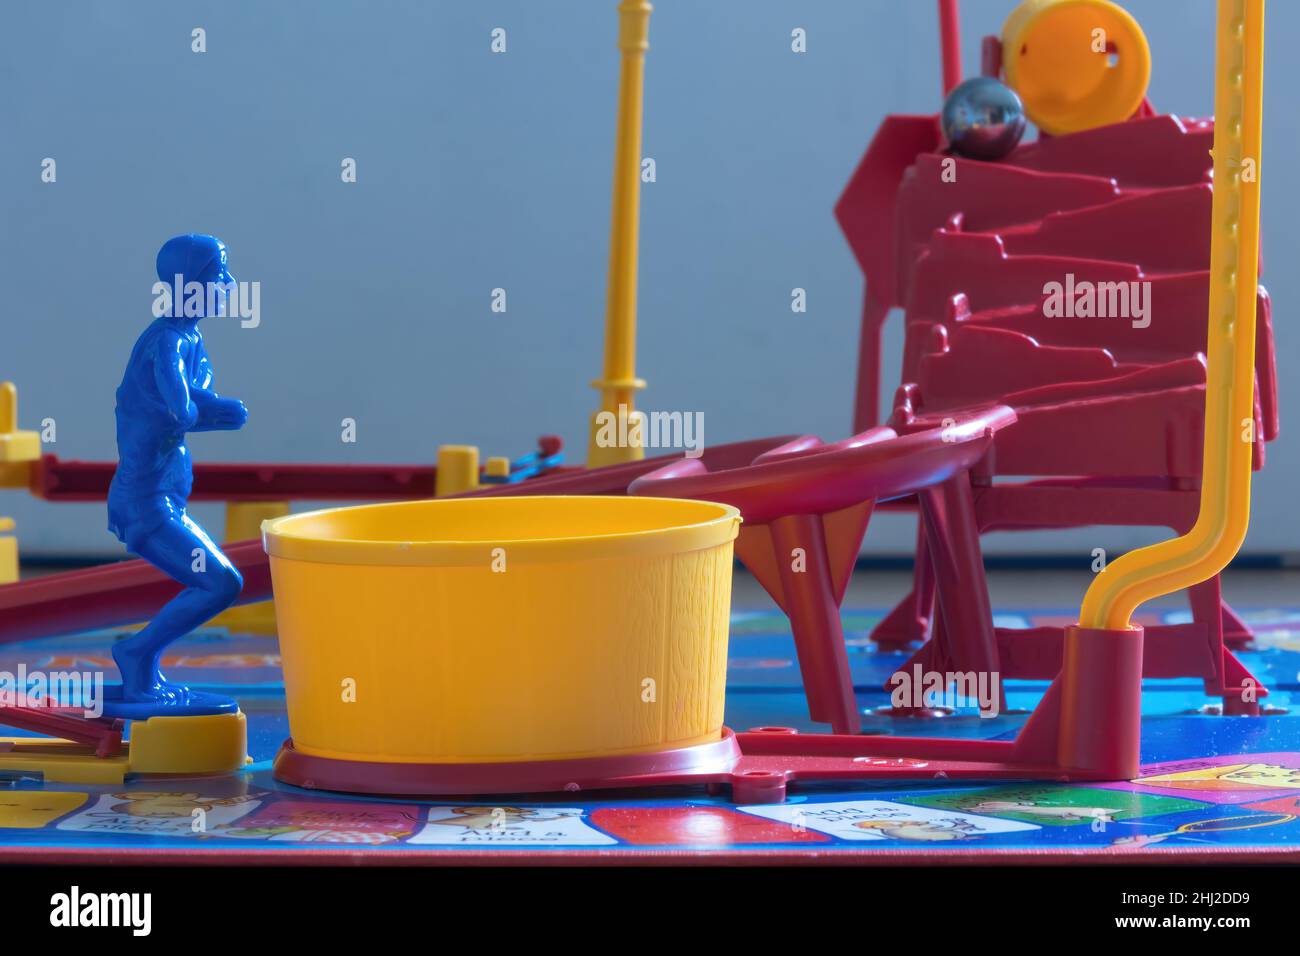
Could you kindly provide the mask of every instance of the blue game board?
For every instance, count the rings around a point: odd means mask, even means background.
[[[442,858],[505,862],[648,857],[793,862],[866,856],[882,862],[951,859],[990,861],[1181,859],[1300,859],[1300,714],[1294,713],[1300,682],[1300,611],[1242,611],[1257,635],[1256,646],[1238,656],[1273,691],[1268,704],[1289,712],[1260,717],[1221,717],[1202,712],[1207,702],[1198,680],[1151,681],[1144,692],[1143,774],[1137,781],[1096,785],[1054,783],[990,784],[901,783],[799,787],[781,805],[739,807],[692,787],[594,796],[503,798],[472,801],[364,798],[302,790],[273,781],[269,762],[288,733],[275,638],[204,631],[174,646],[165,664],[168,675],[202,689],[235,694],[248,717],[252,766],[230,778],[132,781],[117,787],[50,784],[26,777],[0,777],[0,860],[130,861],[148,859],[333,861]],[[775,610],[737,612],[733,617],[726,723],[738,729],[772,724],[819,730],[808,721],[787,620]],[[968,709],[899,729],[896,720],[871,713],[888,700],[882,685],[904,655],[876,651],[866,638],[880,613],[849,609],[844,620],[865,732],[1011,738],[1046,686],[1020,681],[1008,687],[1007,712],[989,720]],[[0,671],[112,668],[105,650],[114,635],[100,633],[0,648]],[[998,614],[998,626],[1029,627],[1069,613],[1047,610]]]

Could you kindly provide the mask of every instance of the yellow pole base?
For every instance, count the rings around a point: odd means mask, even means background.
[[[600,410],[594,413],[591,420],[586,466],[592,468],[643,460],[645,456],[645,438],[646,418],[645,413],[619,405],[619,411]]]

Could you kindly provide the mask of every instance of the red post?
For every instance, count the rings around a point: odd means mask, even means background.
[[[783,606],[790,619],[812,719],[830,723],[835,734],[855,734],[861,731],[844,639],[839,606],[835,597],[821,516],[787,515],[770,522],[771,538],[785,600]],[[791,557],[795,549],[802,549],[807,565],[796,570],[792,565]]]
[[[1091,777],[1120,780],[1136,778],[1140,764],[1143,627],[1133,626],[1126,630],[1094,629],[1076,625],[1065,628],[1064,662],[1060,677],[1060,712],[1058,764],[1067,771],[1082,772]]]
[[[939,0],[939,13],[942,63],[943,91],[945,97],[961,82],[962,72],[960,43],[959,0]]]

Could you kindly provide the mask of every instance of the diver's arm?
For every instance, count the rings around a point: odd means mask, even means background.
[[[190,427],[190,431],[236,430],[242,427],[247,421],[248,412],[241,400],[219,397],[216,393],[205,390],[193,390],[191,393],[197,407],[197,418],[195,424]]]
[[[237,430],[247,422],[247,408],[237,399],[219,397],[210,387],[213,378],[212,369],[201,340],[196,350],[196,366],[194,380],[198,384],[189,390],[198,411],[197,420],[190,430],[197,431],[220,430]]]
[[[210,391],[213,378],[213,372],[201,337],[195,351],[195,358],[196,366],[194,370],[193,381],[194,387],[199,390]]]
[[[159,395],[168,413],[180,428],[187,430],[193,427],[199,416],[199,411],[190,394],[184,359],[181,350],[181,339],[176,335],[160,335],[157,341],[154,359],[154,376]]]

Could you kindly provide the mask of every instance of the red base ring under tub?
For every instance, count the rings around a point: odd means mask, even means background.
[[[719,741],[662,751],[580,759],[491,763],[429,764],[359,761],[309,755],[294,749],[292,738],[285,741],[275,759],[272,773],[277,780],[304,788],[356,793],[392,795],[457,795],[515,793],[572,792],[594,789],[728,781],[742,754],[733,731],[724,727]]]

